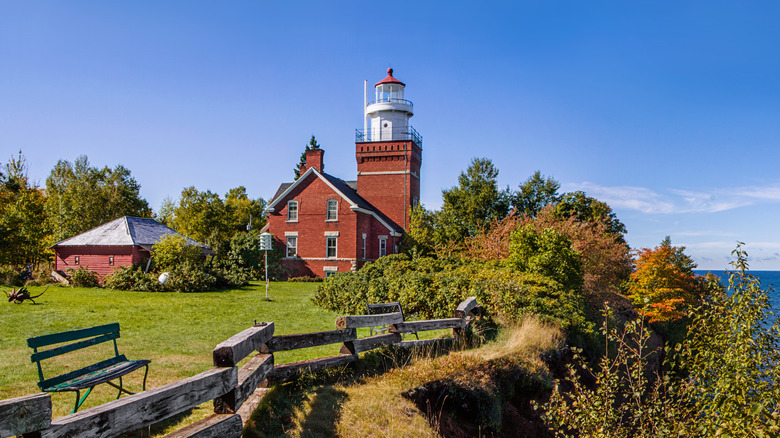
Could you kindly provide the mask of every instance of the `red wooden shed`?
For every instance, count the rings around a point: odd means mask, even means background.
[[[163,236],[171,234],[181,234],[174,230],[152,219],[124,216],[53,245],[55,252],[55,270],[64,271],[70,268],[77,269],[82,266],[86,269],[96,272],[101,279],[110,274],[119,267],[137,265],[150,258],[152,246],[160,240]],[[188,244],[201,247],[206,255],[213,254],[209,248],[204,245],[184,236]]]

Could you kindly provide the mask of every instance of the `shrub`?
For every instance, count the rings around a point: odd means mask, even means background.
[[[239,266],[233,266],[232,268],[222,267],[217,267],[203,272],[214,277],[215,278],[214,287],[219,289],[228,288],[238,288],[248,285],[251,277],[251,269]]]
[[[176,265],[169,273],[169,277],[164,287],[167,290],[183,292],[200,292],[210,290],[216,285],[217,281],[216,277],[205,271],[202,266],[192,264],[190,261]]]
[[[619,437],[697,436],[691,428],[691,406],[671,381],[648,373],[648,359],[651,355],[649,340],[650,332],[644,319],[628,321],[622,329],[608,324],[610,310],[606,309],[601,332],[606,338],[606,354],[600,359],[598,367],[590,368],[578,349],[574,348],[573,363],[567,364],[568,377],[564,386],[558,380],[548,402],[544,407],[543,418],[556,437],[582,436]],[[593,388],[585,384],[582,374],[595,379],[597,386]],[[570,391],[563,392],[564,387],[572,387]],[[534,403],[535,409],[540,407]]]
[[[391,302],[398,301],[408,316],[414,314],[421,319],[449,318],[458,304],[470,296],[476,296],[478,301],[489,313],[507,322],[518,321],[528,313],[535,313],[558,324],[567,331],[591,331],[590,324],[585,319],[585,302],[581,294],[564,288],[560,283],[539,274],[531,274],[512,271],[498,263],[458,259],[436,259],[424,257],[411,260],[408,256],[399,254],[387,256],[365,266],[357,272],[347,272],[326,278],[318,288],[313,301],[324,308],[345,314],[364,314],[366,303]]]
[[[18,271],[12,267],[8,266],[0,266],[0,284],[11,286],[20,286],[24,285],[24,281],[21,278]]]
[[[310,276],[300,276],[298,277],[292,277],[288,278],[288,281],[293,282],[321,282],[324,280],[322,277]]]
[[[47,284],[56,283],[55,279],[50,276],[53,270],[52,266],[48,264],[41,264],[33,270],[33,283],[36,285],[43,285]]]
[[[103,279],[103,283],[104,287],[117,290],[152,291],[158,291],[163,290],[163,286],[159,282],[156,275],[152,273],[145,274],[141,268],[121,266],[112,274]]]
[[[711,293],[701,305],[689,311],[690,323],[685,341],[668,349],[667,362],[662,375],[647,376],[647,368],[649,332],[642,319],[628,322],[622,330],[604,325],[603,332],[610,347],[595,370],[575,356],[576,367],[570,365],[567,385],[573,389],[566,395],[554,390],[546,409],[545,420],[557,436],[628,436],[777,437],[780,430],[780,322],[771,311],[769,296],[758,280],[747,272],[747,255],[740,245],[731,253],[736,257],[727,288],[709,287]],[[598,384],[594,389],[582,385],[582,374],[590,374]]]
[[[583,279],[582,262],[578,252],[572,249],[571,241],[565,236],[552,228],[547,228],[539,232],[530,224],[514,231],[511,235],[510,252],[507,265],[522,272],[542,275],[554,280],[569,290],[580,290]]]
[[[153,245],[153,257],[155,261],[156,270],[160,272],[171,271],[181,264],[200,265],[204,264],[204,258],[200,247],[192,245],[187,245],[187,239],[180,235],[169,234],[161,238],[160,241]]]
[[[70,278],[71,284],[77,287],[99,287],[100,283],[98,274],[94,271],[90,271],[83,266],[81,266],[75,270],[71,268],[68,268],[67,272]]]
[[[230,246],[226,256],[223,260],[223,266],[231,270],[238,269],[245,271],[247,276],[258,278],[262,275],[263,267],[263,255],[260,249],[260,234],[256,231],[240,232],[234,235],[230,242]]]

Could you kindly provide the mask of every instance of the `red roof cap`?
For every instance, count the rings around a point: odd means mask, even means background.
[[[375,84],[375,87],[380,85],[383,84],[394,83],[399,84],[403,86],[405,86],[405,84],[397,79],[393,77],[393,70],[392,68],[388,68],[387,73],[387,77],[380,81]]]

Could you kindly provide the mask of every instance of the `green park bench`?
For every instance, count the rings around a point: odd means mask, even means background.
[[[120,327],[118,323],[114,323],[94,327],[51,334],[26,339],[28,346],[34,350],[30,361],[37,363],[39,378],[38,387],[45,392],[61,392],[72,391],[76,392],[76,402],[72,413],[75,413],[84,402],[94,387],[102,383],[107,383],[119,390],[117,400],[123,392],[130,394],[135,394],[123,388],[122,376],[142,367],[146,368],[144,375],[143,390],[145,389],[149,360],[129,360],[123,355],[119,355],[116,339],[120,337]],[[47,359],[99,344],[108,341],[113,341],[114,350],[114,357],[96,363],[74,371],[46,379],[43,373],[41,362]],[[66,344],[38,352],[39,348],[64,343]],[[86,393],[80,398],[80,394],[83,389],[87,389]],[[110,381],[119,379],[118,385]]]

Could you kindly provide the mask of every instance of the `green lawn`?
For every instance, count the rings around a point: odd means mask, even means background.
[[[29,359],[31,351],[25,343],[28,337],[116,322],[120,323],[119,351],[130,359],[151,359],[147,388],[152,388],[197,374],[212,367],[212,350],[220,342],[260,321],[274,321],[276,334],[291,334],[335,329],[334,321],[338,315],[315,306],[310,301],[318,283],[271,282],[269,294],[272,301],[265,301],[265,283],[255,283],[243,289],[223,292],[195,293],[160,293],[132,292],[52,286],[33,306],[29,301],[22,304],[0,303],[0,359],[0,400],[38,392],[36,367]],[[106,358],[113,354],[110,342],[65,355],[65,360],[49,359],[48,376],[60,374]],[[275,354],[276,364],[336,354],[340,345],[319,347]],[[99,385],[86,401],[84,409],[112,400],[117,393],[107,385]],[[69,413],[75,397],[73,393],[56,393],[52,395],[55,418]],[[140,388],[143,371],[137,371],[129,376],[129,389]],[[33,295],[41,291],[43,287],[29,287]],[[10,292],[10,286],[1,288]]]

